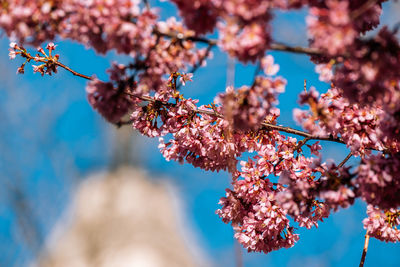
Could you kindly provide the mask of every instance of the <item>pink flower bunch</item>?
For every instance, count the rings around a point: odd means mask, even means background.
[[[261,76],[257,76],[252,87],[244,86],[235,91],[231,86],[226,89],[226,93],[218,95],[215,102],[222,105],[221,109],[222,113],[229,122],[233,129],[245,131],[250,130],[256,130],[261,127],[261,123],[265,121],[269,115],[273,114],[275,120],[279,115],[279,109],[273,106],[278,103],[277,98],[278,94],[284,92],[286,81],[280,78],[273,79]]]
[[[319,199],[323,200],[326,205],[335,211],[339,208],[346,208],[353,204],[355,199],[357,196],[355,190],[356,186],[353,178],[354,176],[349,171],[350,168],[343,167],[339,167],[332,163],[325,166],[320,166],[323,168],[322,176],[318,181],[316,188],[315,187]]]
[[[354,155],[362,155],[371,151],[369,149],[374,148],[380,150],[384,150],[386,142],[380,137],[380,133],[378,129],[383,111],[379,108],[361,107],[356,104],[352,104],[345,99],[337,88],[330,88],[327,93],[323,94],[319,97],[318,92],[313,88],[300,94],[300,104],[307,104],[310,108],[309,112],[297,109],[294,110],[294,119],[306,129],[311,132],[318,135],[331,135],[335,137],[340,136],[343,140],[351,149]]]
[[[148,10],[142,10],[139,8],[140,0],[118,0],[104,1],[100,0],[90,1],[84,1],[70,0],[68,1],[62,1],[63,4],[61,8],[66,12],[67,18],[62,21],[59,26],[62,36],[73,39],[93,48],[100,53],[105,53],[109,50],[116,49],[117,52],[126,54],[133,53],[143,53],[152,45],[150,40],[154,38],[151,35],[156,18],[154,11]],[[147,43],[142,41],[147,39]]]
[[[212,0],[196,0],[192,1],[180,0],[171,0],[176,4],[179,9],[181,17],[184,19],[185,24],[189,28],[193,30],[198,34],[203,34],[208,32],[212,32],[216,25],[217,19],[219,15],[219,11],[214,4]]]
[[[398,228],[400,224],[400,211],[395,209],[390,209],[384,212],[377,208],[372,205],[368,205],[367,210],[368,218],[363,220],[364,227],[367,231],[370,236],[385,242],[400,242],[400,230],[396,228]]]
[[[60,31],[58,27],[62,20],[66,18],[66,13],[62,6],[64,1],[32,1],[34,0],[18,1],[15,0],[11,1],[2,1],[0,11],[0,28],[4,29],[7,35],[17,38],[20,44],[24,44],[26,42],[35,45],[39,45],[45,41],[54,39],[56,35],[60,33]]]
[[[242,245],[250,251],[261,251],[265,253],[282,248],[288,248],[293,246],[295,242],[299,239],[298,235],[294,233],[294,229],[289,225],[289,221],[284,210],[275,201],[275,193],[273,188],[273,184],[266,179],[261,178],[255,167],[254,162],[250,161],[246,163],[242,162],[242,173],[243,179],[238,179],[233,182],[233,190],[227,189],[226,197],[222,198],[219,203],[223,207],[216,212],[222,219],[226,223],[231,222],[235,232],[235,236]]]
[[[320,50],[326,52],[326,56],[340,55],[344,55],[353,50],[353,45],[360,36],[360,34],[372,29],[379,24],[379,17],[381,13],[381,0],[369,5],[362,13],[358,14],[358,10],[362,9],[367,2],[359,0],[353,1],[347,0],[343,1],[335,0],[328,0],[326,1],[310,1],[310,13],[307,19],[308,32],[311,38],[311,46]]]
[[[43,77],[46,73],[48,75],[52,75],[53,73],[57,73],[57,71],[59,56],[58,54],[52,56],[52,51],[54,51],[56,46],[51,42],[47,44],[46,48],[49,54],[47,55],[45,51],[42,47],[38,47],[37,50],[38,53],[33,57],[24,47],[20,46],[14,42],[11,42],[9,50],[9,58],[14,60],[16,56],[19,55],[24,58],[25,58],[25,62],[17,69],[17,73],[23,74],[25,71],[25,66],[27,62],[34,61],[40,63],[40,65],[32,65],[34,73],[40,73]]]
[[[170,139],[168,143],[165,143],[163,138],[160,138],[160,143],[159,147],[162,153],[167,160],[176,160],[182,163],[185,161],[193,166],[212,171],[227,170],[233,173],[236,169],[237,159],[243,151],[243,147],[239,147],[236,140],[240,136],[230,136],[227,130],[227,122],[222,119],[217,119],[213,116],[203,115],[199,116],[192,112],[186,116],[186,123],[180,128],[174,128],[172,135],[174,139]],[[175,123],[175,116],[171,116],[169,120],[166,120],[166,123]],[[172,112],[168,115],[174,115]]]
[[[385,27],[372,39],[359,43],[357,47],[350,57],[345,59],[342,65],[338,66],[335,72],[333,82],[337,87],[342,89],[345,97],[351,101],[369,105],[375,103],[380,105],[384,104],[382,100],[389,100],[394,91],[398,91],[398,84],[400,80],[400,76],[396,70],[400,67],[400,46],[399,42],[395,36],[395,33],[391,32]]]
[[[269,32],[269,26],[265,21],[253,22],[240,27],[235,20],[229,20],[225,23],[218,23],[219,35],[219,45],[233,57],[235,57],[239,60],[244,62],[251,61],[255,61],[263,56],[268,47],[270,39]]]
[[[141,54],[136,55],[135,62],[132,67],[137,70],[138,86],[138,90],[143,93],[147,93],[153,91],[163,90],[166,83],[165,75],[176,72],[179,70],[185,70],[190,66],[194,67],[198,65],[205,66],[207,57],[212,57],[212,54],[205,48],[201,49],[197,49],[195,43],[188,40],[170,39],[162,36],[162,34],[175,34],[179,33],[179,36],[184,36],[188,37],[193,36],[193,31],[190,31],[183,27],[182,22],[177,22],[175,18],[171,18],[165,21],[161,21],[157,23],[156,28],[158,32],[158,37],[153,36],[152,44],[146,52]],[[190,80],[190,76],[186,76],[184,80],[181,76],[181,80],[186,81]]]
[[[368,202],[368,218],[363,222],[369,234],[381,240],[394,242],[399,240],[399,214],[396,210],[400,205],[400,155],[400,45],[395,32],[384,28],[370,38],[360,38],[362,34],[378,25],[382,1],[318,0],[193,0],[171,0],[179,9],[183,23],[172,17],[161,22],[155,10],[138,0],[93,0],[89,1],[67,0],[52,1],[10,0],[0,2],[0,28],[23,44],[34,44],[60,37],[77,41],[101,53],[112,51],[128,56],[129,62],[125,64],[114,63],[108,71],[110,80],[106,82],[77,73],[60,63],[58,55],[51,55],[57,46],[50,42],[45,49],[39,47],[37,56],[32,56],[20,45],[12,42],[9,51],[10,60],[20,56],[26,60],[17,71],[23,74],[25,63],[36,61],[34,71],[43,74],[53,74],[59,66],[90,81],[86,88],[90,105],[109,121],[117,125],[130,124],[142,134],[151,137],[159,137],[159,148],[165,159],[188,163],[205,170],[217,171],[226,170],[232,175],[232,187],[220,201],[221,207],[217,212],[224,222],[232,224],[237,240],[250,251],[268,252],[293,245],[300,238],[294,231],[293,223],[305,228],[318,227],[318,223],[335,211],[352,205],[357,197]],[[198,100],[183,97],[178,88],[192,80],[195,69],[205,65],[215,44],[241,62],[256,62],[265,75],[255,75],[253,84],[235,90],[231,87],[216,97],[214,104],[198,106]],[[321,80],[331,83],[331,88],[321,96],[313,87],[300,94],[300,104],[309,106],[308,110],[294,109],[295,120],[302,125],[306,132],[279,125],[278,95],[284,92],[286,81],[280,77],[273,77],[279,69],[272,56],[264,54],[270,48],[292,52],[301,52],[312,55],[312,60],[319,63],[316,68]],[[307,19],[310,47],[290,47],[272,41],[270,24],[274,10],[300,8],[308,5],[310,14]],[[361,163],[357,168],[343,167],[348,158],[340,164],[322,162],[321,144],[315,140],[332,141],[345,144],[354,156],[361,156]],[[215,31],[216,40],[208,39],[204,35]],[[303,140],[282,134],[282,132],[302,136]]]
[[[104,118],[113,123],[119,123],[122,117],[128,113],[133,108],[133,104],[137,102],[138,98],[132,97],[131,92],[133,92],[136,85],[134,82],[128,83],[127,80],[126,65],[113,63],[112,69],[107,70],[111,78],[111,82],[103,82],[95,78],[89,82],[86,88],[88,100],[92,107],[98,111]]]
[[[312,39],[311,44],[314,47],[327,52],[328,55],[343,54],[346,50],[348,46],[352,45],[358,34],[356,30],[354,29],[352,21],[350,17],[349,1],[328,0],[324,8],[316,7],[310,8],[310,14],[307,18],[308,33]]]
[[[383,156],[385,155],[372,155],[367,158],[365,158],[358,168],[358,176],[356,180],[358,187],[359,193],[364,200],[368,203],[383,209],[394,208],[398,208],[400,205],[400,197],[399,193],[400,189],[400,155],[398,154]]]

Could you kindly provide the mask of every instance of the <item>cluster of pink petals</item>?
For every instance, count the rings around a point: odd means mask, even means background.
[[[372,29],[379,24],[379,17],[381,13],[381,1],[377,1],[371,5],[360,14],[356,14],[367,2],[359,0],[328,0],[326,1],[310,1],[310,13],[307,19],[308,32],[311,39],[311,46],[327,53],[327,56],[334,55],[344,55],[354,49],[353,46],[360,34]]]
[[[370,236],[385,242],[400,242],[400,231],[398,228],[400,225],[400,211],[395,209],[390,209],[384,212],[376,207],[375,209],[373,205],[368,205],[367,212],[368,218],[363,220],[364,227],[367,231]]]
[[[397,70],[400,66],[400,45],[394,33],[383,27],[374,38],[358,43],[353,53],[336,69],[333,83],[338,87],[342,89],[344,94],[350,101],[368,105],[372,103],[383,104],[391,104],[382,102],[389,99],[394,92],[399,90],[398,85],[400,79],[400,75]]]
[[[89,47],[93,48],[100,53],[105,53],[112,50],[129,55],[135,60],[131,67],[138,70],[139,90],[146,92],[159,89],[165,84],[164,75],[196,65],[200,61],[205,64],[206,49],[197,49],[192,41],[177,41],[160,35],[164,34],[179,33],[183,36],[193,36],[193,31],[188,30],[173,18],[166,21],[159,21],[155,10],[140,7],[141,0],[108,0],[82,1],[74,0],[52,1],[14,1],[8,1],[7,8],[0,10],[0,27],[4,29],[8,35],[18,39],[21,44],[26,43],[37,45],[46,40],[53,39],[58,35],[64,38],[75,40]],[[155,34],[156,29],[162,33]]]
[[[398,153],[393,155],[372,155],[367,158],[365,158],[358,168],[358,176],[356,181],[359,186],[359,192],[362,198],[368,203],[383,209],[394,208],[400,207],[400,156]]]
[[[86,89],[88,96],[88,100],[92,107],[96,110],[105,118],[112,123],[116,123],[120,122],[122,116],[124,116],[129,110],[133,103],[133,99],[129,95],[125,95],[122,91],[115,88],[111,82],[106,83],[101,81],[96,78],[87,85]]]
[[[307,19],[308,32],[312,39],[312,46],[321,50],[326,51],[328,55],[343,54],[346,50],[347,46],[352,45],[358,34],[354,27],[350,18],[349,5],[349,1],[345,1],[329,0],[326,7],[322,8],[318,7],[312,7],[310,10],[310,15]]]
[[[305,227],[309,229],[313,226],[318,226],[318,221],[322,221],[330,215],[331,210],[335,211],[339,208],[345,208],[352,205],[356,196],[353,190],[353,185],[347,169],[339,168],[333,164],[328,165],[319,163],[319,159],[303,158],[302,163],[303,165],[300,170],[296,169],[289,171],[283,171],[280,176],[279,183],[284,186],[276,196],[277,201],[287,213],[293,217],[296,222],[298,222],[300,227]],[[317,179],[316,175],[319,171],[321,177]]]
[[[385,139],[380,137],[379,125],[383,111],[379,108],[362,107],[356,104],[352,104],[345,99],[337,88],[332,88],[326,93],[319,96],[318,92],[313,87],[308,91],[300,94],[300,104],[306,104],[310,107],[309,111],[297,109],[294,110],[294,119],[307,130],[314,134],[323,136],[330,135],[336,137],[340,136],[351,149],[354,155],[362,155],[370,152],[370,148],[381,150],[385,148]]]
[[[219,11],[214,4],[212,0],[195,0],[191,1],[181,0],[172,0],[177,6],[179,8],[180,14],[188,28],[192,29],[198,34],[203,34],[208,32],[212,32],[217,23],[217,19],[219,15]]]
[[[257,130],[262,126],[261,123],[266,121],[268,115],[274,114],[276,119],[279,115],[279,109],[273,107],[278,103],[277,98],[278,94],[284,92],[286,81],[280,78],[273,79],[261,76],[257,76],[252,87],[244,86],[235,91],[232,87],[228,87],[225,93],[219,95],[214,102],[222,105],[221,109],[222,113],[232,126],[233,129],[245,131],[250,130]]]
[[[225,223],[231,223],[238,241],[250,251],[268,252],[293,246],[300,237],[294,231],[293,222],[308,229],[315,226],[334,211],[352,205],[356,197],[360,197],[368,203],[368,217],[363,223],[369,234],[381,240],[393,242],[399,241],[399,231],[395,228],[399,225],[400,187],[400,87],[400,45],[394,33],[383,27],[373,38],[361,39],[360,35],[378,25],[382,1],[369,2],[357,0],[271,0],[171,0],[179,9],[183,22],[171,18],[160,22],[156,9],[151,9],[139,0],[93,0],[89,1],[67,0],[52,1],[10,0],[3,3],[0,12],[0,28],[20,42],[35,45],[58,36],[76,41],[101,53],[112,51],[130,56],[130,64],[114,64],[108,72],[110,81],[106,82],[93,78],[86,88],[90,105],[109,121],[118,125],[130,114],[131,125],[145,136],[159,137],[159,149],[166,159],[189,163],[196,167],[213,171],[228,170],[233,176],[232,187],[220,201],[221,207],[217,213]],[[263,121],[276,126],[280,111],[276,106],[278,95],[284,92],[286,81],[282,78],[272,78],[279,70],[272,56],[265,54],[272,42],[270,21],[274,10],[300,8],[308,5],[310,14],[307,20],[311,47],[324,54],[312,58],[319,64],[316,68],[321,80],[334,84],[327,93],[320,95],[314,88],[300,94],[300,104],[309,106],[309,110],[294,110],[294,117],[310,134],[341,139],[351,150],[353,155],[362,157],[362,162],[353,175],[349,168],[321,162],[321,145],[317,142],[309,144],[262,126]],[[218,46],[231,56],[243,62],[258,62],[266,76],[256,76],[251,86],[244,86],[235,91],[231,86],[215,100],[217,105],[197,106],[198,100],[184,98],[176,86],[192,80],[192,74],[179,72],[205,65],[205,60],[210,54],[211,43],[201,38],[202,34],[211,33],[218,28]],[[34,60],[45,64],[33,66],[36,73],[50,74],[56,71],[58,56],[50,55],[56,46],[51,43],[46,47],[49,55],[40,47]],[[8,54],[11,59],[27,51],[13,42]],[[196,45],[196,40],[210,46],[200,50]],[[373,155],[372,150],[383,151],[385,155]],[[244,153],[250,156],[246,162],[241,159]],[[25,63],[17,70],[23,74]]]
[[[58,26],[67,15],[65,11],[62,7],[63,1],[20,1],[14,0],[12,1],[2,2],[2,6],[0,10],[0,26],[6,33],[8,35],[18,39],[19,43],[23,44],[23,43],[28,42],[39,46],[43,41],[54,39],[56,35],[60,33]]]
[[[243,62],[251,61],[255,61],[263,56],[268,47],[270,39],[269,32],[269,28],[265,21],[257,22],[252,22],[251,24],[247,24],[241,27],[233,20],[230,20],[225,23],[218,23],[219,35],[219,45],[232,56]]]
[[[244,150],[237,141],[238,136],[230,136],[227,130],[227,121],[222,119],[215,119],[215,117],[205,115],[199,116],[192,113],[186,116],[186,123],[179,128],[175,128],[173,132],[173,138],[167,144],[161,137],[159,147],[162,153],[167,160],[175,160],[182,163],[185,161],[193,166],[212,171],[227,170],[233,173],[236,169],[237,159]],[[175,125],[175,119],[173,113],[170,119],[165,122],[168,124]]]
[[[219,203],[223,207],[216,212],[222,219],[226,223],[231,222],[235,232],[235,236],[242,245],[250,251],[261,251],[265,253],[282,248],[287,248],[292,247],[299,237],[294,232],[293,227],[289,226],[289,221],[284,210],[275,202],[275,194],[272,183],[266,179],[262,179],[257,172],[253,161],[246,162],[248,163],[243,162],[243,178],[234,181],[232,190],[227,189],[226,197],[222,198]]]
[[[126,66],[122,64],[113,63],[112,67],[107,71],[110,75],[111,82],[103,82],[95,78],[89,82],[86,88],[88,100],[91,105],[95,109],[105,118],[110,122],[115,123],[119,123],[122,117],[132,110],[133,106],[138,100],[137,98],[133,97],[131,92],[134,88],[134,84],[127,84],[126,82],[128,75]]]

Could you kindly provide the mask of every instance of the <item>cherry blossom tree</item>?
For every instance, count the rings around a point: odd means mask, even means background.
[[[246,0],[171,0],[177,7],[182,21],[173,17],[163,20],[148,1],[132,0],[58,0],[52,1],[0,0],[0,27],[12,40],[9,55],[12,60],[18,56],[26,59],[16,72],[24,74],[26,65],[32,63],[33,71],[45,75],[52,75],[61,68],[89,81],[86,88],[89,102],[106,120],[118,126],[130,125],[144,135],[158,138],[160,151],[166,159],[189,164],[207,171],[228,171],[232,177],[232,185],[220,201],[221,208],[217,212],[223,221],[232,225],[237,239],[247,250],[268,253],[274,250],[292,247],[299,238],[295,227],[312,228],[339,209],[349,207],[358,198],[368,203],[367,217],[363,222],[366,233],[365,245],[360,265],[364,264],[369,237],[388,242],[398,242],[400,238],[400,193],[400,45],[396,36],[397,30],[380,25],[382,0]],[[198,104],[198,100],[184,97],[179,88],[189,82],[197,83],[193,72],[205,66],[214,49],[219,49],[240,62],[256,64],[256,70],[252,84],[238,88],[230,86],[217,95],[213,103]],[[303,130],[286,127],[279,124],[278,96],[285,92],[286,79],[277,75],[279,67],[268,52],[273,50],[305,54],[314,62],[321,79],[331,86],[325,93],[306,86],[298,98],[302,109],[293,108],[293,117]],[[108,70],[109,81],[79,73],[63,63],[53,42],[57,38],[75,40],[102,55],[112,50],[129,58],[129,64],[114,63]],[[302,8],[309,10],[306,19],[309,42],[308,47],[293,47],[280,43],[271,36],[273,15],[276,10],[293,11]],[[322,161],[320,141],[339,143],[349,151],[346,158],[337,163]],[[39,46],[36,53],[29,52],[24,45]],[[346,164],[351,157],[356,157],[358,164],[351,166]],[[44,42],[49,42],[45,48],[41,47]]]

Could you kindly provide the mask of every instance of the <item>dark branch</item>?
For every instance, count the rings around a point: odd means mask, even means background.
[[[352,154],[352,152],[350,152],[346,157],[338,166],[339,168],[343,166],[344,166],[345,163],[351,158]]]
[[[294,47],[277,42],[272,42],[269,47],[270,50],[289,52],[298,54],[317,55],[322,55],[322,52],[312,48],[306,47],[294,46]],[[156,29],[152,32],[157,35],[175,39],[183,41],[190,41],[202,43],[207,44],[213,46],[217,45],[217,40],[213,39],[208,39],[203,37],[193,36],[184,36],[184,35],[180,33],[162,32],[157,29]]]
[[[364,248],[363,249],[362,256],[360,262],[359,267],[363,267],[364,265],[364,264],[366,257],[367,252],[369,243],[369,236],[368,231],[365,236]]]

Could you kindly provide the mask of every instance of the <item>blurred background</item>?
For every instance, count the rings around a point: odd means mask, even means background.
[[[75,77],[63,70],[53,77],[34,75],[27,67],[25,75],[15,75],[21,60],[9,61],[8,56],[8,39],[3,34],[0,40],[0,144],[0,266],[192,266],[357,266],[361,256],[365,233],[361,222],[365,215],[366,205],[358,201],[353,207],[337,212],[316,229],[308,230],[299,229],[300,240],[293,248],[276,251],[269,254],[249,253],[235,245],[231,226],[223,223],[215,213],[219,199],[225,195],[225,188],[230,187],[230,178],[227,173],[212,173],[174,162],[166,162],[158,151],[157,141],[139,135],[128,126],[119,129],[109,124],[92,110],[86,99],[85,88],[86,81]],[[280,67],[280,74],[288,80],[287,92],[280,97],[281,116],[279,123],[297,128],[292,119],[292,108],[297,106],[297,94],[303,90],[303,80],[307,78],[307,84],[323,92],[328,86],[320,82],[307,56],[271,52]],[[214,55],[207,67],[197,71],[192,82],[183,89],[186,96],[200,99],[200,104],[210,103],[216,94],[225,89],[228,61],[227,56],[213,49]],[[111,52],[105,56],[100,56],[71,41],[57,40],[57,51],[61,56],[60,61],[81,73],[89,75],[95,74],[102,79],[108,78],[105,71],[114,60],[126,63],[126,59]],[[277,13],[274,22],[274,39],[293,45],[306,45],[305,10],[287,13]],[[400,247],[396,244],[387,244],[371,239],[365,266],[400,266]],[[249,84],[253,78],[254,66],[235,64],[235,86]],[[400,21],[400,4],[391,2],[384,5],[383,23],[392,26]],[[340,162],[349,152],[344,146],[323,143],[325,157]],[[160,16],[165,17],[175,14],[175,7],[165,2],[151,1],[152,6],[160,7]]]

